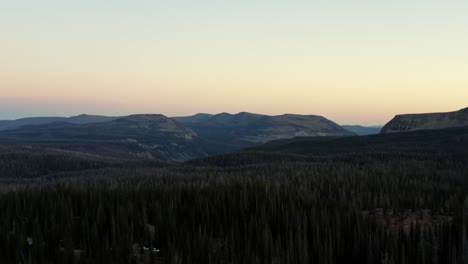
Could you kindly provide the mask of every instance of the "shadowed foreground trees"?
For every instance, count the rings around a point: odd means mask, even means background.
[[[466,263],[468,259],[467,225],[468,163],[464,157],[420,155],[384,154],[349,155],[330,158],[320,158],[247,153],[197,161],[186,165],[157,168],[113,168],[78,171],[60,174],[61,181],[31,186],[16,185],[0,194],[0,257],[4,263],[53,263],[218,263]],[[139,246],[160,251],[143,253]]]

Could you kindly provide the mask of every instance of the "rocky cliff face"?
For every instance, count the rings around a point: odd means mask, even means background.
[[[455,112],[439,113],[415,114],[397,115],[388,123],[382,128],[381,134],[397,132],[403,132],[421,130],[441,129],[448,128],[461,127],[468,126],[468,107]]]

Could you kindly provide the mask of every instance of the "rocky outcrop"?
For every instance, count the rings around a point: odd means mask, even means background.
[[[381,134],[400,132],[414,131],[419,130],[428,130],[449,128],[460,127],[468,126],[468,107],[455,112],[439,113],[415,114],[397,115],[388,123],[382,128]]]

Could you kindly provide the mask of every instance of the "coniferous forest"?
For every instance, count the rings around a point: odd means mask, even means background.
[[[214,0],[74,0],[0,0],[0,264],[468,264],[468,0],[451,1],[431,0],[360,1]]]
[[[126,164],[60,155],[5,154],[1,156],[2,172],[0,202],[0,257],[3,263],[468,263],[468,158],[463,155],[444,155],[417,153],[359,153],[328,156],[304,156],[250,151],[196,160],[181,164]],[[17,169],[21,167],[30,169],[22,177]]]

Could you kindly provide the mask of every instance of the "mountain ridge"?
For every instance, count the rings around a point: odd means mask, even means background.
[[[106,122],[114,120],[119,117],[106,116],[100,115],[96,115],[80,114],[80,115],[68,117],[30,117],[22,118],[14,120],[0,120],[0,131],[10,130],[19,128],[24,126],[31,125],[36,125],[49,124],[55,122],[63,122],[75,124],[82,124],[95,123]]]
[[[146,159],[168,161],[182,161],[205,156],[230,152],[261,144],[271,140],[301,136],[349,136],[354,134],[345,130],[335,123],[321,116],[288,114],[272,116],[242,112],[237,114],[222,113],[217,115],[199,114],[190,117],[172,118],[159,114],[139,114],[120,117],[109,117],[82,115],[71,118],[50,119],[48,124],[39,124],[35,123],[10,130],[0,131],[0,141],[6,141],[25,142],[33,144],[47,145],[60,150],[81,152],[94,155],[108,156],[119,159]]]
[[[468,155],[468,127],[459,127],[457,128],[451,128],[432,130],[423,130],[362,136],[342,137],[301,137],[267,142],[266,144],[248,149],[248,151],[259,151],[285,153],[299,154],[304,155],[332,155],[362,153],[418,153],[422,154],[427,153],[435,154],[436,153],[445,154],[446,153]]]
[[[60,121],[48,124],[24,126],[15,130],[0,131],[0,138],[42,144],[48,144],[62,150],[81,151],[86,153],[107,156],[124,159],[150,159],[166,161],[181,161],[208,154],[201,146],[200,140],[194,133],[170,118],[160,115],[132,115],[107,122],[83,124],[74,124]]]
[[[182,117],[174,118],[188,127],[200,136],[210,140],[217,140],[231,144],[247,147],[253,144],[261,144],[273,140],[284,138],[290,138],[298,136],[350,136],[355,134],[344,129],[340,126],[332,121],[321,116],[315,115],[281,114],[283,115],[265,115],[246,112],[241,112],[236,114],[222,113],[201,118],[196,116]]]
[[[429,130],[451,128],[468,126],[468,108],[464,108],[457,111],[447,112],[430,113],[414,114],[405,114],[397,115],[382,128],[381,134],[391,133],[398,132],[404,132],[420,130]]]

